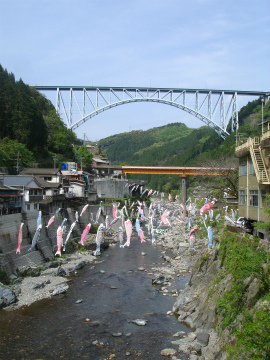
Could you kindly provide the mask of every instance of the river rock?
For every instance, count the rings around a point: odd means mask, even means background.
[[[165,350],[164,348],[161,352],[161,355],[166,357],[170,357],[175,356],[177,355],[177,351],[175,349],[167,348]]]
[[[39,267],[32,267],[28,266],[25,266],[21,267],[19,271],[21,276],[25,277],[27,276],[36,277],[40,276],[41,270]]]
[[[120,332],[114,333],[116,332],[112,333],[112,336],[115,337],[121,337],[122,335],[122,333]]]
[[[48,284],[52,282],[49,280],[45,280],[47,281],[40,281],[33,285],[32,289],[35,290],[37,290],[43,288]]]
[[[156,277],[152,279],[152,285],[164,285],[168,283],[168,279],[163,275],[160,275],[156,276]]]
[[[201,351],[202,346],[197,342],[195,342],[191,344],[191,350],[194,350],[198,355],[202,352]]]
[[[67,275],[66,271],[60,266],[57,271],[57,276],[63,276]]]
[[[82,268],[90,262],[88,261],[81,261],[80,263],[75,266],[73,271],[76,271]]]
[[[202,331],[197,333],[197,341],[203,346],[207,346],[209,341],[209,333],[205,331]]]
[[[2,287],[0,287],[0,309],[8,306],[16,302],[17,300],[17,298],[14,291],[8,288]]]
[[[63,286],[64,287],[60,286],[57,286],[54,290],[52,294],[53,295],[58,295],[62,293],[65,293],[67,291],[68,287],[68,285],[65,285],[65,287]]]
[[[141,319],[135,319],[137,320],[132,320],[131,322],[136,324],[137,325],[141,326],[145,326],[147,322],[147,320]]]

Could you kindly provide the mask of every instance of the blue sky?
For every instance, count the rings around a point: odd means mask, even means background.
[[[2,66],[29,85],[135,86],[229,89],[270,91],[270,0],[191,0],[75,0],[0,0],[0,62]],[[107,111],[91,119],[75,131],[81,139],[85,133],[89,140],[96,140],[117,133],[140,129],[144,130],[174,122],[183,122],[190,127],[198,127],[205,124],[181,110],[161,104],[151,103],[136,103],[117,107]],[[45,95],[55,103],[55,94],[49,93]],[[239,108],[251,99],[244,98],[239,102]]]

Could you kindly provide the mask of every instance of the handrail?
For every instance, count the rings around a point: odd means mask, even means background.
[[[259,150],[263,165],[265,174],[267,179],[267,182],[269,182],[269,178],[267,169],[265,163],[264,158],[262,154],[261,148],[259,145]]]
[[[261,140],[266,140],[264,139],[270,138],[270,130],[268,130],[262,134]]]
[[[257,138],[249,138],[248,141],[250,147],[250,151],[251,157],[253,162],[256,175],[258,183],[263,183],[264,181],[264,175],[266,175],[267,181],[268,182],[269,182],[269,178],[267,170],[265,164],[260,145],[260,137],[255,137]],[[264,170],[263,171],[259,169],[257,160],[254,149],[255,145],[258,148],[263,165]]]
[[[260,170],[259,170],[257,161],[254,150],[253,143],[253,139],[249,138],[247,142],[249,145],[250,153],[252,160],[252,161],[254,165],[254,169],[256,174],[257,180],[260,184],[261,181]]]

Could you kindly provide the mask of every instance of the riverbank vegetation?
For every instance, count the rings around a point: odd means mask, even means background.
[[[270,359],[270,325],[269,321],[270,299],[269,287],[270,283],[270,266],[267,261],[269,252],[268,246],[266,241],[252,236],[248,234],[242,235],[231,234],[224,231],[220,244],[218,255],[221,262],[221,270],[217,278],[216,285],[223,279],[230,276],[230,280],[222,296],[216,299],[216,307],[217,325],[216,330],[221,332],[226,329],[232,332],[233,338],[223,349],[228,352],[230,359]]]

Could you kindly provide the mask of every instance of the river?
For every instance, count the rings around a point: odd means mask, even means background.
[[[95,264],[91,264],[78,271],[76,275],[70,277],[68,292],[49,299],[39,301],[28,307],[24,307],[14,311],[0,310],[0,359],[6,360],[13,359],[84,359],[97,360],[112,359],[151,360],[166,359],[159,354],[163,348],[172,348],[171,341],[177,339],[171,335],[179,331],[190,332],[185,326],[179,323],[174,315],[167,315],[176,299],[170,295],[172,289],[183,289],[188,280],[188,276],[175,276],[168,287],[169,293],[165,295],[158,286],[152,286],[152,276],[148,274],[153,267],[165,266],[162,256],[163,248],[154,245],[149,241],[142,244],[136,239],[132,238],[130,248],[120,248],[118,244],[103,252]],[[146,326],[139,326],[131,321],[136,319],[143,319],[147,320]],[[178,359],[189,359],[184,355],[178,354]]]

